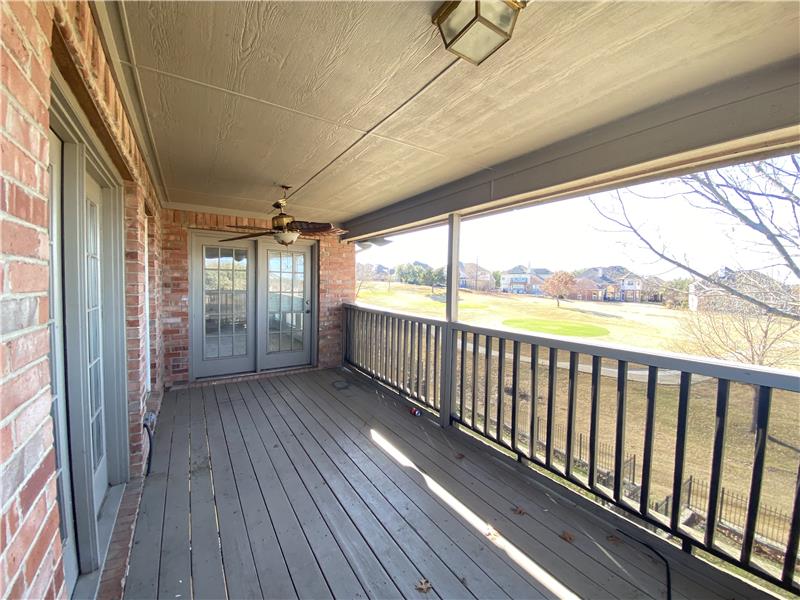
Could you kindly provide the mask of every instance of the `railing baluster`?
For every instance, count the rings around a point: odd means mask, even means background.
[[[439,362],[441,333],[442,329],[439,325],[435,327],[434,350],[434,377],[433,375],[434,383],[433,389],[434,397],[434,404],[437,408],[441,406],[440,389],[440,373]]]
[[[599,408],[600,390],[602,370],[602,357],[593,355],[592,360],[591,389],[591,408],[590,421],[589,444],[589,463],[588,484],[591,489],[595,490],[597,481],[597,456],[599,437],[598,433],[599,425]]]
[[[415,387],[415,353],[417,334],[417,323],[409,320],[410,341],[408,349],[408,369],[407,382],[408,392],[413,398]]]
[[[375,338],[375,314],[370,312],[369,325],[369,364],[370,371],[374,376],[376,373],[375,357],[376,345],[374,342]]]
[[[729,380],[719,379],[717,383],[717,392],[715,426],[710,484],[709,485],[708,508],[705,535],[705,545],[709,548],[713,547],[716,525],[718,518],[718,512],[724,457],[725,441],[730,384]]]
[[[529,411],[529,459],[534,460],[536,456],[536,449],[538,441],[538,432],[536,427],[538,408],[538,386],[539,372],[538,355],[539,345],[532,344],[530,347],[531,361],[531,397]]]
[[[639,510],[642,515],[646,515],[648,511],[648,504],[650,489],[650,483],[655,424],[656,397],[657,389],[658,371],[657,367],[648,366],[648,378],[646,396],[647,404],[645,422],[644,443],[642,467],[642,483],[640,493],[640,505]]]
[[[510,446],[513,451],[517,452],[517,416],[519,401],[519,382],[520,360],[520,342],[514,340],[513,344],[512,365],[512,394],[511,417],[511,442]]]
[[[505,339],[501,337],[498,342],[498,368],[497,391],[497,398],[495,414],[496,418],[495,427],[495,439],[498,443],[502,443],[501,432],[501,424],[503,417],[504,391],[505,367]]]
[[[615,471],[613,492],[615,501],[620,502],[622,498],[622,488],[624,473],[625,447],[625,428],[626,406],[628,361],[618,360],[617,385],[617,412],[615,442],[615,463],[614,467]]]
[[[385,315],[382,315],[382,344],[383,348],[382,355],[382,377],[383,381],[387,381],[388,377],[389,369],[388,363],[389,353],[388,322],[389,318]]]
[[[546,444],[546,450],[545,463],[548,468],[552,468],[554,453],[554,441],[553,437],[554,429],[554,414],[556,387],[558,350],[555,348],[550,348],[548,369],[549,373],[548,382],[547,415]]]
[[[431,325],[427,324],[425,329],[426,333],[425,342],[425,403],[432,407],[434,406],[433,399],[431,393],[430,371],[431,351]]]
[[[795,485],[793,510],[786,551],[784,561],[781,579],[784,584],[788,586],[793,582],[795,569],[798,556],[798,548],[800,545],[800,463],[799,465]]]
[[[770,409],[772,392],[772,388],[765,386],[759,386],[758,393],[758,403],[756,417],[756,427],[755,454],[746,522],[742,545],[741,561],[747,565],[750,561],[756,529],[763,477],[765,463]]]
[[[459,418],[462,423],[465,423],[464,412],[464,404],[466,368],[466,331],[461,331],[460,360],[460,375],[459,398]]]
[[[485,376],[483,399],[483,422],[482,431],[483,435],[487,435],[488,411],[488,402],[491,392],[491,375],[492,353],[492,336],[486,336]]]
[[[577,352],[570,352],[569,367],[568,392],[567,422],[566,443],[566,454],[565,471],[566,475],[569,479],[573,478],[572,470],[574,461],[573,452],[573,441],[575,425],[575,410],[577,391],[578,365],[579,355]]]
[[[686,435],[688,424],[688,408],[691,385],[691,373],[681,371],[679,393],[678,420],[677,424],[675,462],[673,483],[672,504],[670,527],[675,534],[679,532],[681,504],[686,442]]]
[[[423,336],[422,335],[424,324],[418,321],[417,326],[417,345],[416,370],[416,389],[417,397],[421,402],[423,399],[421,388],[422,376],[421,374],[425,372],[421,367],[421,361],[423,360],[422,345]]]
[[[472,369],[471,404],[470,412],[471,416],[470,421],[470,426],[475,430],[475,407],[477,394],[478,378],[478,365],[479,345],[480,339],[478,335],[473,334],[472,343]]]

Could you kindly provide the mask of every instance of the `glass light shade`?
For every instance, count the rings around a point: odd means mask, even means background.
[[[446,48],[471,63],[478,65],[510,39],[522,3],[514,0],[452,0],[443,4],[434,16],[433,20],[439,28]]]
[[[274,238],[280,245],[288,246],[294,243],[299,237],[299,232],[291,231],[282,231],[274,234]]]

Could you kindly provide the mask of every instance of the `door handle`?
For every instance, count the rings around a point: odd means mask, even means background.
[[[311,312],[311,309],[306,309],[305,313],[308,314],[312,313]]]

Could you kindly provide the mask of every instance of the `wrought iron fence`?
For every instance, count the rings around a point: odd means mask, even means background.
[[[794,373],[697,358],[496,330],[352,305],[346,305],[344,361],[437,414],[444,425],[454,423],[571,482],[601,499],[682,540],[685,551],[697,547],[788,589],[797,590],[798,546],[800,539],[800,462],[789,466],[796,473],[787,511],[769,506],[762,500],[770,425],[770,410],[776,397],[800,411],[800,381]],[[739,492],[722,486],[722,477],[733,388],[739,401],[744,387],[753,397],[752,478]],[[710,465],[707,483],[686,470],[690,421],[690,400],[694,413],[711,422],[708,438]],[[667,433],[656,415],[667,406],[674,410]],[[628,423],[634,396],[642,410],[634,426]]]

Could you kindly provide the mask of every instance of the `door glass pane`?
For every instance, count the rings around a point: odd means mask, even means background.
[[[247,329],[248,257],[248,250],[215,246],[204,246],[203,278],[204,286],[204,348],[203,355],[205,359],[228,358],[247,355]]]
[[[97,469],[104,455],[104,443],[103,434],[104,430],[103,425],[102,410],[99,415],[92,420],[92,440],[93,462],[94,468]]]
[[[269,289],[267,305],[268,315],[268,338],[267,349],[268,353],[279,352],[299,352],[304,350],[304,331],[306,303],[305,268],[305,252],[294,252],[290,251],[276,252],[268,252],[267,275]]]

